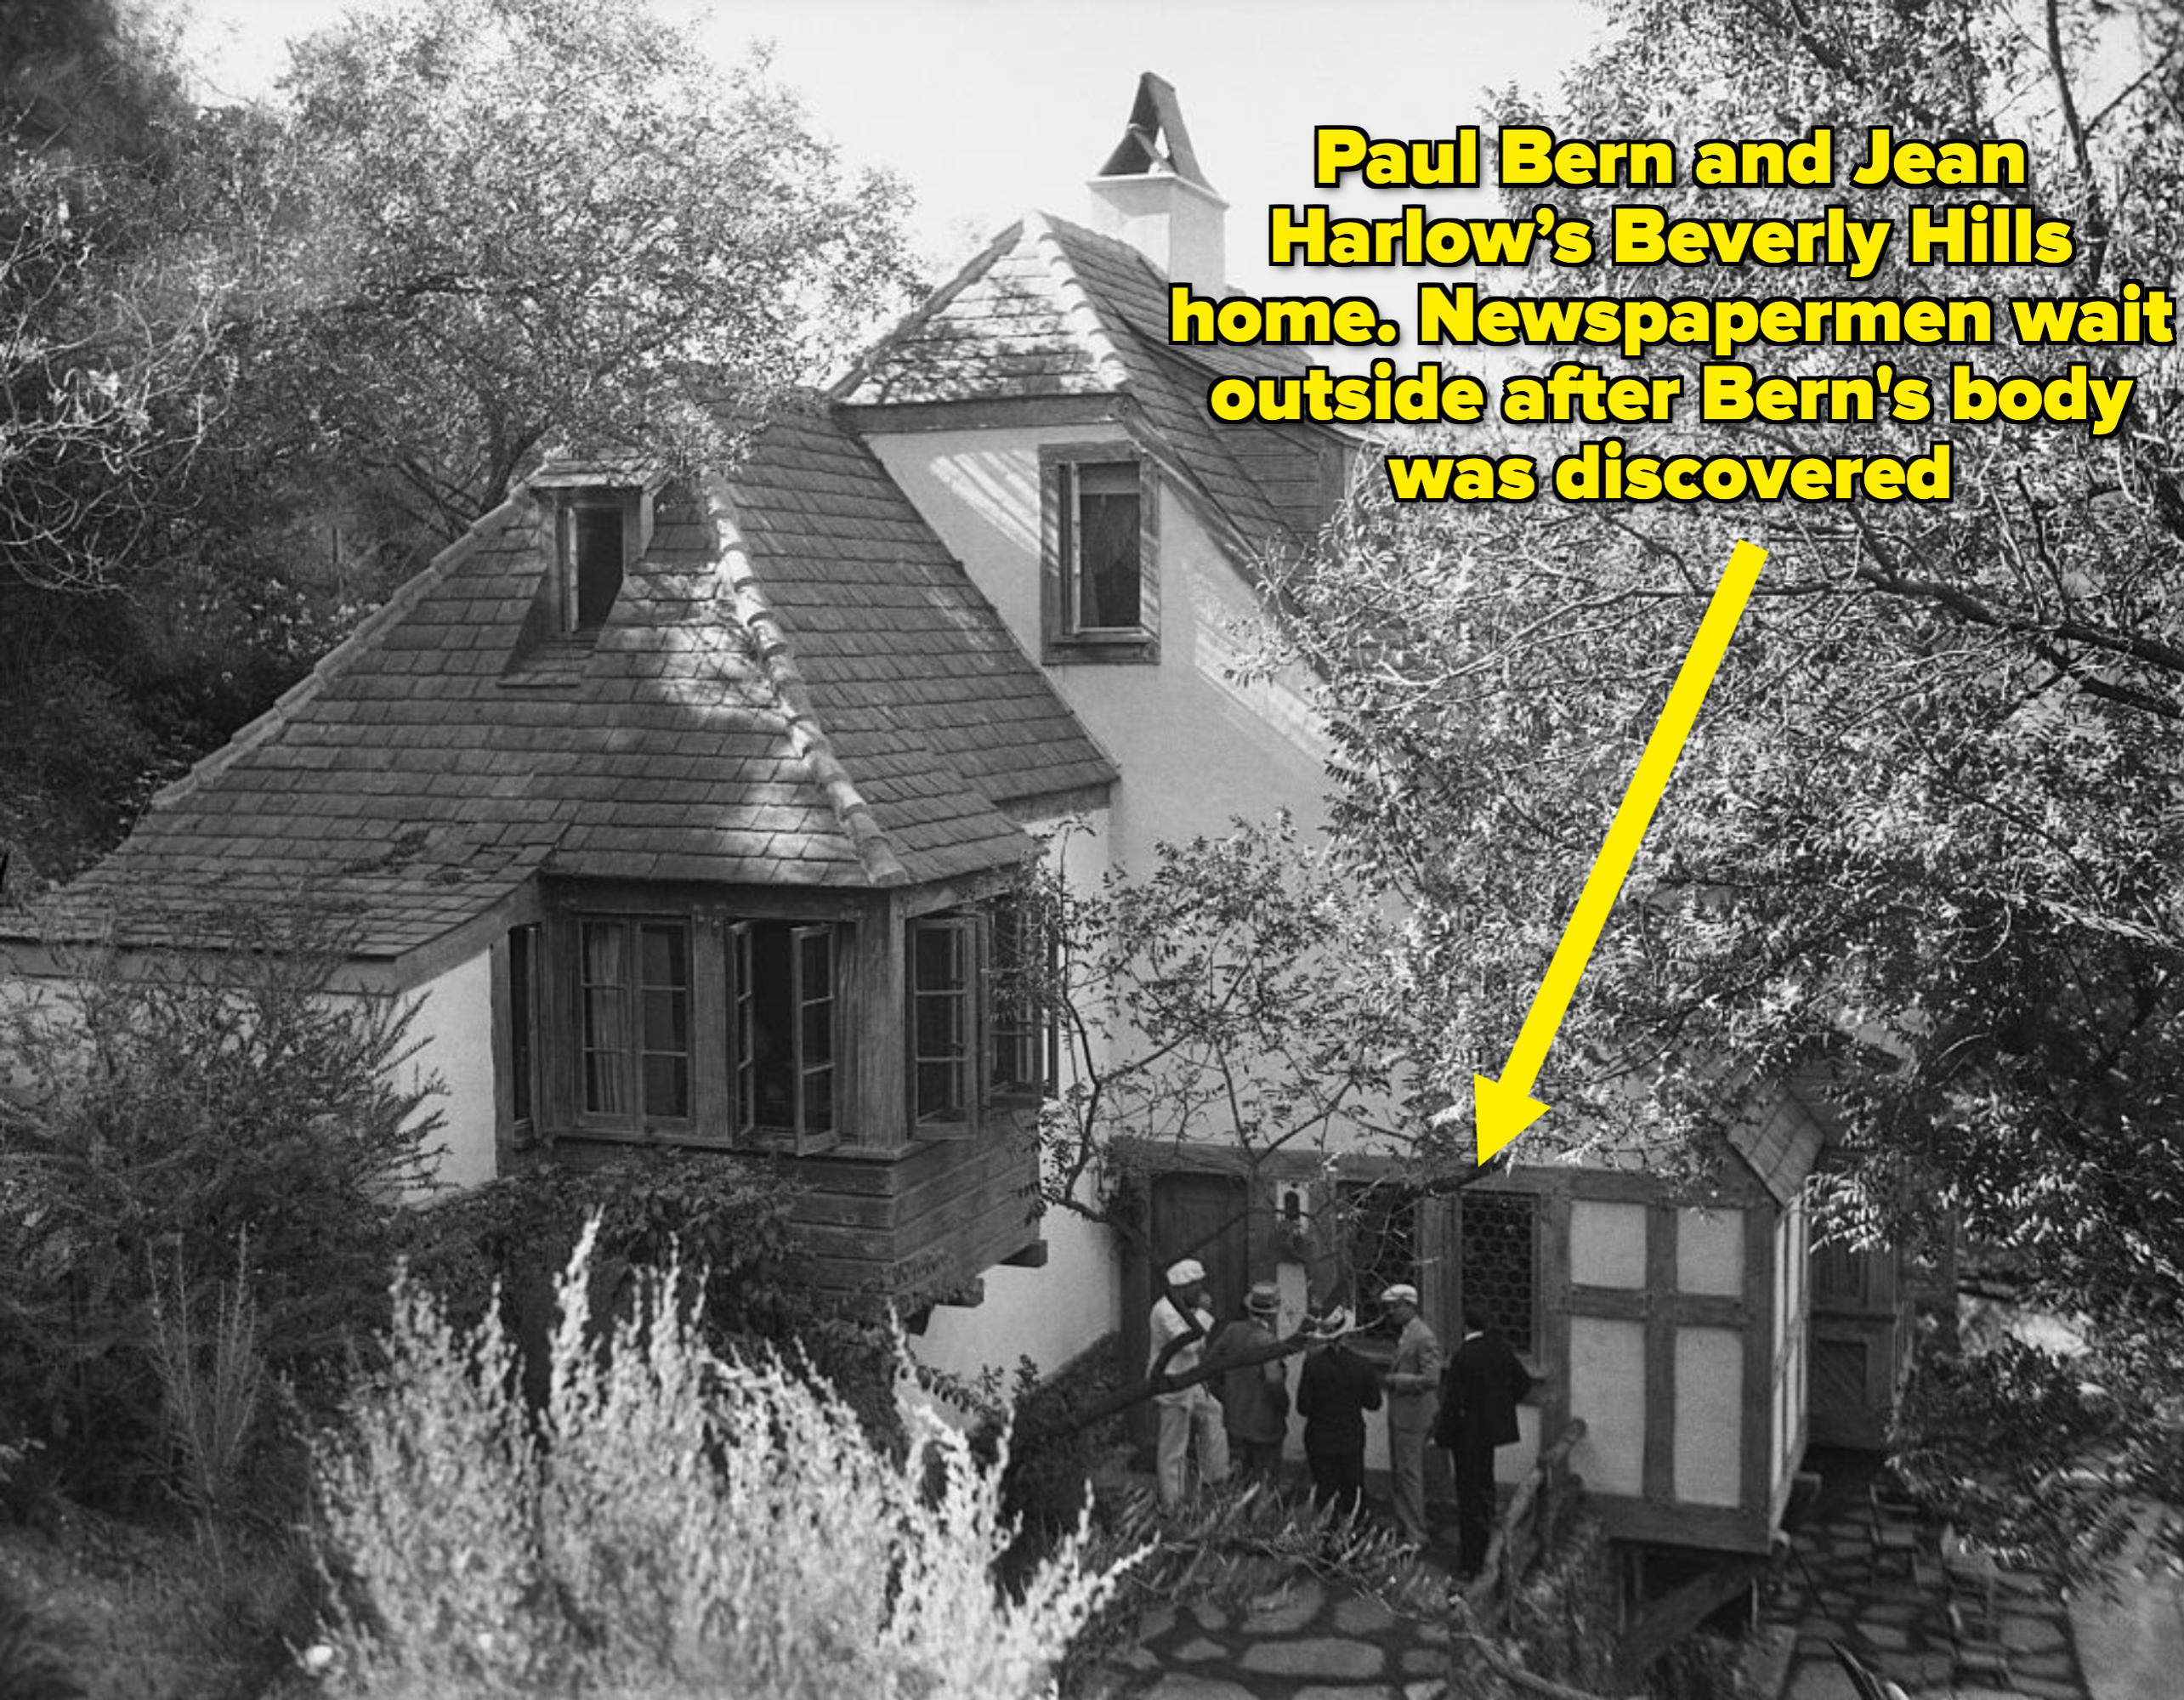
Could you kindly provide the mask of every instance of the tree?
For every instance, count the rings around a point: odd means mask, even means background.
[[[1586,1143],[1642,1148],[1656,1164],[1705,1164],[1755,1091],[1791,1074],[1823,1076],[1839,1131],[1827,1223],[1833,1232],[1936,1238],[1954,1223],[2013,1261],[2030,1299],[2083,1318],[2092,1363],[2048,1363],[2045,1412],[2070,1411],[2074,1457],[2100,1461],[2093,1489],[2040,1532],[2005,1527],[1976,1478],[1992,1462],[1935,1407],[1913,1453],[1978,1527],[2058,1551],[2062,1531],[2101,1538],[2121,1497],[2184,1490],[2173,1439],[2184,1284],[2181,915],[2172,870],[2184,854],[2174,724],[2184,709],[2184,511],[2170,428],[2178,393],[2166,349],[2014,346],[1983,350],[1765,347],[1744,354],[1767,371],[1931,381],[1946,398],[1950,360],[2045,376],[2081,360],[2140,378],[2136,411],[2119,433],[1900,416],[1703,425],[1687,405],[1671,428],[1614,428],[1633,453],[1924,454],[1940,438],[1954,444],[1954,501],[1703,509],[1676,503],[1399,506],[1370,489],[1292,593],[1295,637],[1329,681],[1342,830],[1358,858],[1412,904],[1411,975],[1445,1037],[1439,1085],[1465,1104],[1472,1071],[1496,1074],[1735,535],[1756,535],[1773,556],[1538,1091],[1557,1109],[1519,1152]],[[1637,5],[1551,115],[1505,102],[1505,122],[1551,122],[1561,136],[1673,138],[1685,167],[1675,189],[1522,191],[1574,218],[1640,197],[1686,217],[1799,217],[1855,198],[1854,217],[1902,217],[1909,203],[2022,202],[2075,224],[2076,255],[2062,270],[1938,274],[1905,267],[1901,237],[1877,275],[1741,270],[1581,268],[1525,279],[1534,293],[2086,295],[2166,280],[2182,207],[2176,19],[2051,3],[2034,35],[1982,4]],[[1704,138],[1801,138],[1818,123],[1851,146],[1874,123],[1932,139],[2022,137],[2037,164],[2028,188],[1700,189],[1687,181]],[[2025,1395],[2025,1361],[2013,1357],[1964,1398]],[[1698,382],[1704,349],[1665,348],[1646,368]],[[2096,87],[2128,25],[2139,31],[2134,65]],[[1543,430],[1510,445],[1551,462],[1571,441]]]
[[[229,731],[281,687],[292,659],[294,624],[265,616],[296,612],[263,539],[252,548],[239,535],[264,507],[221,446],[238,370],[231,337],[235,243],[211,238],[198,160],[202,132],[167,44],[138,10],[88,1],[10,8],[0,22],[0,712],[12,734],[0,745],[0,840],[26,846],[44,871],[64,875],[90,850],[111,842],[152,781]]]
[[[637,1],[479,0],[356,19],[298,48],[285,105],[201,114],[191,108],[156,29],[135,7],[86,3],[11,9],[0,28],[0,711],[16,734],[0,747],[0,840],[24,844],[42,871],[63,876],[114,841],[153,789],[261,710],[355,617],[493,504],[557,444],[676,468],[720,464],[767,406],[893,306],[905,276],[896,184],[841,167],[762,65],[724,75]]]
[[[1247,1226],[1280,1238],[1283,1256],[1303,1263],[1315,1301],[1361,1302],[1363,1273],[1418,1199],[1453,1192],[1478,1177],[1414,1069],[1427,1036],[1410,1018],[1412,988],[1381,905],[1325,847],[1306,847],[1287,818],[1236,823],[1224,836],[1160,846],[1142,875],[1109,874],[1093,892],[1074,891],[1053,867],[1032,875],[1024,893],[1032,937],[1046,942],[1001,976],[1005,1001],[1053,1012],[1063,1042],[1059,1089],[1041,1109],[1042,1201],[1103,1225],[1154,1266],[1209,1247],[1150,1244],[1148,1187],[1183,1142],[1222,1148],[1243,1180],[1241,1217],[1217,1225],[1216,1234]],[[1277,1220],[1275,1182],[1336,1175],[1345,1155],[1398,1159],[1393,1179],[1378,1179],[1383,1164],[1353,1167],[1349,1187],[1301,1187],[1319,1207],[1292,1220]],[[1139,1381],[1075,1418],[1083,1423],[1205,1376],[1169,1377],[1167,1359],[1189,1341],[1179,1338]]]
[[[296,46],[283,133],[254,156],[288,210],[283,296],[267,295],[255,328],[264,401],[317,465],[349,465],[382,479],[428,531],[451,538],[502,498],[515,477],[554,444],[715,465],[763,406],[821,368],[894,304],[907,281],[899,230],[904,192],[884,174],[845,171],[759,61],[724,73],[710,65],[691,35],[655,17],[639,0],[463,0],[360,16]]]

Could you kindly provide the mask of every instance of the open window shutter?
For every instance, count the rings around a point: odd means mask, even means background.
[[[740,1142],[751,1142],[757,1130],[759,1095],[757,1049],[755,983],[753,972],[752,929],[748,922],[736,921],[729,926],[729,1055],[732,1067],[730,1125],[734,1137]]]
[[[967,1138],[976,1134],[983,1082],[978,1032],[979,1027],[978,922],[971,917],[956,916],[913,921],[909,932],[910,1000],[909,1043],[911,1062],[911,1096],[916,1135],[926,1139]]]
[[[791,974],[795,1023],[796,1107],[793,1150],[799,1156],[825,1149],[838,1142],[840,1125],[837,968],[835,958],[835,929],[831,924],[796,927],[792,933]]]

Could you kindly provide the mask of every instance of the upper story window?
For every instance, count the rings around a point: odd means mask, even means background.
[[[573,633],[594,633],[607,621],[621,588],[635,530],[634,492],[581,491],[572,493],[562,505],[559,518],[559,585],[564,631]]]
[[[574,609],[572,630],[594,630],[604,623],[620,592],[625,571],[625,516],[619,504],[573,503],[567,513],[566,575],[574,592],[570,599]]]
[[[1041,450],[1047,660],[1149,661],[1157,660],[1157,507],[1155,482],[1150,465],[1116,443]]]
[[[545,519],[542,539],[548,558],[544,581],[519,643],[519,662],[550,639],[593,638],[610,620],[630,570],[643,558],[652,538],[655,499],[664,486],[664,476],[604,463],[551,462],[529,479],[530,489],[540,503]]]

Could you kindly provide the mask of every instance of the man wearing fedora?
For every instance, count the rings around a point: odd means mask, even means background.
[[[1440,1342],[1421,1313],[1417,1288],[1405,1282],[1391,1284],[1380,1294],[1381,1302],[1400,1330],[1395,1350],[1382,1380],[1387,1397],[1392,1486],[1394,1515],[1404,1538],[1417,1546],[1427,1544],[1431,1533],[1426,1515],[1425,1459],[1434,1427],[1443,1362]]]
[[[1200,1485],[1224,1481],[1230,1467],[1221,1402],[1204,1380],[1190,1386],[1154,1396],[1158,1415],[1157,1472],[1160,1504],[1171,1510],[1185,1498],[1194,1436],[1196,1442]],[[1166,1294],[1152,1306],[1149,1321],[1150,1350],[1147,1374],[1176,1378],[1190,1375],[1201,1368],[1203,1348],[1215,1318],[1206,1306],[1206,1271],[1196,1259],[1183,1258],[1165,1271]]]
[[[1272,1482],[1279,1480],[1290,1404],[1285,1364],[1279,1357],[1268,1356],[1277,1343],[1274,1322],[1279,1309],[1278,1289],[1274,1281],[1255,1283],[1245,1300],[1245,1315],[1226,1325],[1213,1345],[1211,1362],[1233,1365],[1222,1375],[1220,1395],[1231,1462],[1248,1477]]]
[[[1345,1514],[1355,1513],[1363,1498],[1366,1433],[1364,1413],[1381,1408],[1381,1397],[1377,1375],[1368,1362],[1341,1344],[1355,1326],[1348,1307],[1338,1306],[1307,1320],[1311,1345],[1299,1376],[1296,1407],[1303,1421],[1303,1445],[1314,1487],[1314,1504]]]

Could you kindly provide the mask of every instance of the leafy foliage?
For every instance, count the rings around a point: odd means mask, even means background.
[[[764,410],[897,306],[905,279],[898,186],[842,167],[761,64],[724,74],[638,0],[465,0],[357,18],[296,47],[284,105],[205,114],[191,108],[163,42],[132,4],[13,7],[0,21],[0,713],[22,734],[0,747],[0,843],[24,845],[43,873],[62,878],[116,840],[155,788],[264,708],[367,607],[496,503],[554,445],[671,468],[721,464]]]
[[[328,1559],[341,1584],[331,1629],[336,1692],[358,1694],[644,1692],[649,1694],[1030,1696],[1044,1691],[1067,1643],[1110,1593],[1115,1571],[1086,1567],[1080,1536],[1003,1595],[990,1572],[1008,1538],[996,1473],[979,1466],[963,1437],[936,1424],[922,1425],[906,1460],[872,1448],[855,1415],[765,1356],[723,1362],[706,1351],[690,1316],[675,1304],[676,1271],[645,1277],[628,1312],[595,1329],[588,1230],[559,1286],[549,1397],[537,1439],[516,1396],[513,1350],[492,1317],[466,1334],[415,1286],[398,1286],[387,1374],[355,1395],[345,1436],[320,1459]]]
[[[1704,1161],[1769,1082],[1811,1084],[1838,1126],[1832,1230],[1933,1241],[1953,1228],[2022,1253],[2034,1301],[2083,1315],[2107,1362],[2155,1364],[2153,1400],[2175,1396],[2184,1148],[2175,1139],[2184,1036],[2173,869],[2183,854],[2173,724],[2184,704],[2184,654],[2172,643],[2184,573],[2167,354],[2121,347],[2096,360],[2141,379],[2133,426],[2104,440],[2061,427],[1899,422],[1675,425],[1678,451],[1868,454],[1956,445],[1953,505],[1779,506],[1763,515],[1770,564],[1540,1085],[1559,1113],[1526,1137],[1530,1153],[1591,1144],[1642,1151],[1655,1167]],[[1682,504],[1398,507],[1371,488],[1294,595],[1300,639],[1330,683],[1342,827],[1359,858],[1413,904],[1410,960],[1449,1099],[1468,1102],[1466,1074],[1498,1071],[1738,527]],[[1563,135],[1672,137],[1685,162],[1703,137],[1796,136],[1824,122],[1848,144],[1875,122],[1932,137],[2028,139],[2040,212],[2079,219],[2079,255],[2062,273],[1954,273],[1955,290],[2045,295],[2166,276],[2181,204],[2171,14],[2144,15],[2145,49],[2122,78],[2097,85],[2091,34],[2120,45],[2124,20],[2050,3],[2040,34],[1987,5],[1686,6],[1633,7],[1612,43],[1572,78],[1551,121]],[[1816,211],[1829,190],[1676,188],[1657,195],[1676,214],[1722,217]],[[1839,293],[1834,273],[1748,275],[1705,268],[1677,276],[1680,293]],[[2106,1453],[2110,1492],[2179,1490],[2156,1448]],[[1598,267],[1526,281],[1546,293],[1653,290],[1653,271]],[[1996,190],[1859,190],[1859,217],[1997,196]],[[1870,373],[1873,349],[1767,350],[1785,371]],[[1905,269],[1900,230],[1892,260],[1862,290],[1898,298],[1937,292],[1938,276]],[[2041,372],[2088,351],[1996,345],[1987,366]],[[1946,351],[1887,348],[1898,377],[1945,377]],[[1668,349],[1648,369],[1696,375],[1696,351]],[[1615,196],[1557,191],[1566,215]],[[1565,440],[1545,431],[1519,445],[1550,459]],[[1636,452],[1662,433],[1621,429]]]
[[[435,1085],[415,1079],[407,1009],[366,994],[329,995],[343,953],[340,931],[323,915],[303,910],[230,916],[233,948],[218,954],[67,951],[68,981],[14,983],[0,1025],[0,1359],[22,1420],[80,1488],[122,1493],[164,1477],[157,1361],[159,1283],[212,1291],[232,1276],[247,1289],[266,1366],[309,1399],[321,1395],[357,1324],[373,1317],[406,1227],[403,1193],[427,1184]]]
[[[315,456],[383,473],[422,523],[450,538],[500,500],[515,475],[553,442],[684,465],[719,462],[738,430],[787,383],[811,381],[894,300],[905,282],[898,229],[902,193],[888,178],[844,172],[761,65],[721,73],[691,37],[634,0],[462,0],[364,15],[298,44],[285,88],[294,117],[267,161],[292,178],[298,218],[287,234],[289,301],[267,303],[268,380],[283,419],[309,418]]]
[[[1058,1016],[1067,1053],[1061,1088],[1043,1112],[1047,1202],[1083,1209],[1082,1182],[1098,1169],[1108,1182],[1107,1216],[1126,1227],[1145,1157],[1184,1138],[1235,1146],[1254,1168],[1274,1156],[1321,1158],[1336,1150],[1394,1149],[1439,1172],[1454,1148],[1430,1138],[1421,1144],[1404,1110],[1405,988],[1386,921],[1364,887],[1325,849],[1306,847],[1285,816],[1269,823],[1236,822],[1228,836],[1158,847],[1154,865],[1139,876],[1110,875],[1093,893],[1074,892],[1054,873],[1035,875],[1030,898],[1052,947],[1030,995]]]

